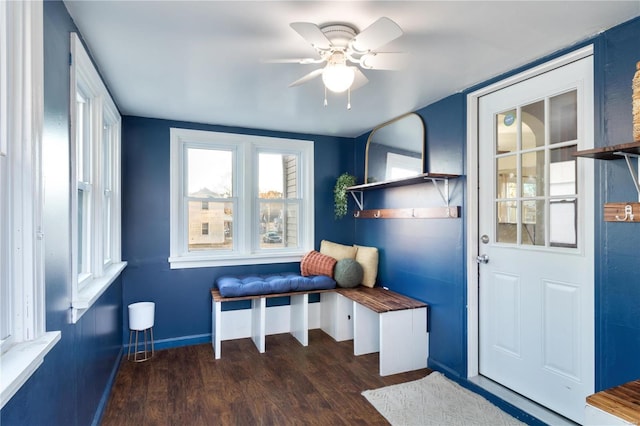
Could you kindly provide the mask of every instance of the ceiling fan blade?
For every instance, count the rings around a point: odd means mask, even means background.
[[[352,47],[359,52],[365,52],[374,50],[390,42],[403,35],[403,31],[395,22],[390,19],[385,17],[381,17],[354,37],[352,41]]]
[[[400,52],[380,52],[376,53],[369,53],[362,56],[360,60],[361,66],[366,69],[383,70],[399,70],[406,67],[408,59],[408,54]]]
[[[320,68],[313,71],[305,75],[299,79],[290,84],[289,87],[292,87],[300,85],[305,83],[322,74],[324,68]]]
[[[288,59],[286,58],[283,58],[279,59],[264,59],[260,62],[267,63],[286,63],[307,64],[320,63],[324,61],[322,59],[306,58],[292,58]]]
[[[357,67],[349,67],[353,69],[354,69],[355,74],[354,81],[350,89],[352,92],[358,89],[368,83],[368,79],[361,70]]]
[[[327,50],[331,48],[331,43],[326,36],[316,24],[304,22],[295,22],[290,24],[291,28],[293,29],[315,48],[323,50]]]

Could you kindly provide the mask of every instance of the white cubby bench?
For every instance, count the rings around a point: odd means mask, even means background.
[[[290,332],[304,346],[308,346],[308,329],[320,328],[337,341],[353,340],[354,356],[379,352],[380,376],[426,368],[428,355],[427,304],[380,287],[370,288],[361,286],[353,289],[338,288],[334,289],[235,297],[222,297],[216,289],[211,290],[212,300],[212,344],[216,360],[221,358],[222,341],[250,337],[261,354],[266,351],[266,335]],[[222,311],[223,303],[251,300],[251,309]],[[267,298],[290,296],[290,305],[266,307]],[[309,303],[309,294],[320,294],[320,303]]]

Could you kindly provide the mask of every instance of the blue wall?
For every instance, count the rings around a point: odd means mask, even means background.
[[[356,244],[379,247],[380,257],[378,283],[398,292],[422,300],[430,305],[429,316],[430,346],[429,361],[430,367],[447,371],[455,375],[462,375],[466,370],[466,280],[464,219],[377,220],[363,219],[355,222]],[[423,118],[426,129],[426,170],[430,172],[463,175],[466,145],[465,132],[466,114],[465,97],[461,94],[455,94],[416,112]],[[440,207],[445,203],[431,182],[403,187],[369,191],[364,194],[364,209]],[[450,180],[450,203],[464,211],[465,177]],[[363,153],[368,135],[363,135],[357,140],[358,149]],[[359,180],[363,181],[363,171],[359,170]]]
[[[170,128],[174,127],[301,139],[314,141],[315,225],[316,250],[322,238],[344,243],[353,242],[353,218],[333,220],[333,187],[338,176],[344,171],[354,173],[353,143],[351,139],[272,132],[132,117],[125,117],[123,124],[123,257],[129,264],[123,275],[123,306],[143,300],[156,302],[156,318],[154,333],[160,347],[181,345],[210,340],[211,326],[211,300],[210,291],[216,278],[224,274],[270,273],[299,270],[299,263],[184,269],[171,270],[168,262],[169,252],[169,208]],[[126,309],[123,333],[128,335]]]
[[[596,386],[599,390],[640,378],[640,363],[637,355],[640,351],[640,228],[637,223],[629,224],[604,222],[602,205],[606,202],[638,201],[638,197],[624,160],[610,161],[596,161],[596,260]],[[636,68],[635,64],[640,60],[640,17],[604,33],[599,41],[596,68],[596,86],[599,91],[600,120],[596,129],[596,146],[606,146],[632,142],[632,95],[631,82]]]
[[[77,324],[70,324],[71,280],[69,174],[69,33],[77,30],[62,2],[44,2],[44,51],[45,59],[44,96],[45,109],[43,143],[43,162],[45,185],[44,227],[45,247],[46,330],[61,330],[62,336],[60,341],[45,358],[44,363],[0,412],[0,425],[91,425],[103,396],[110,387],[110,379],[118,363],[122,348],[122,279],[116,280]]]

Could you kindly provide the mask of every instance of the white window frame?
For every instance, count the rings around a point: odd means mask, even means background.
[[[312,141],[205,131],[176,128],[170,128],[170,255],[169,260],[171,269],[254,264],[283,263],[300,261],[303,255],[313,249],[314,241],[314,145]],[[186,204],[185,183],[187,175],[185,153],[188,148],[222,149],[233,150],[234,154],[233,186],[235,192],[228,202],[234,202],[234,235],[236,250],[227,252],[211,251],[189,252],[187,246],[188,218]],[[258,241],[258,169],[257,156],[259,152],[295,153],[299,159],[298,170],[300,206],[299,245],[294,248],[260,249]]]
[[[120,274],[127,264],[121,260],[121,199],[120,195],[121,181],[120,151],[121,147],[121,118],[115,105],[77,34],[71,32],[70,98],[71,180],[71,230],[72,320],[74,324],[91,307]],[[82,133],[90,138],[88,141],[80,138],[77,131],[77,99],[80,94],[89,105],[90,131]],[[87,205],[83,211],[86,216],[81,231],[78,217],[79,191],[82,191]],[[83,265],[78,265],[78,255],[82,252]],[[83,176],[78,175],[80,169],[84,170]],[[79,243],[79,233],[84,238]]]
[[[0,285],[3,291],[0,300],[0,308],[4,314],[0,319],[7,334],[0,344],[0,410],[43,363],[45,356],[60,339],[60,331],[45,332],[45,290],[43,273],[42,186],[41,156],[44,101],[43,96],[43,7],[41,1],[21,2],[1,1],[0,7],[0,176],[0,239],[2,246],[0,258]]]

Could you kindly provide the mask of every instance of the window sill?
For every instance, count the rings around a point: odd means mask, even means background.
[[[6,352],[0,356],[0,361],[2,374],[0,376],[0,410],[9,401],[20,388],[31,376],[43,362],[44,358],[60,339],[62,334],[59,330],[52,332],[47,332],[42,336],[34,340],[17,344],[12,347]]]
[[[307,251],[301,252],[292,252],[278,255],[272,254],[256,254],[249,256],[224,257],[220,256],[215,257],[211,256],[183,256],[171,257],[168,259],[171,269],[179,269],[209,267],[230,266],[249,265],[299,262]]]
[[[110,265],[105,271],[104,275],[89,281],[78,293],[77,299],[72,301],[72,322],[75,324],[82,316],[98,299],[106,290],[118,277],[127,264],[127,262],[118,262]]]

